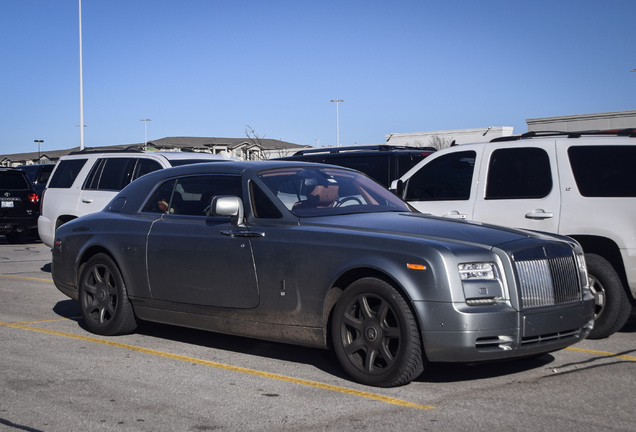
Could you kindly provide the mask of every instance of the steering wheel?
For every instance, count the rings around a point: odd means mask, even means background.
[[[344,197],[341,199],[336,203],[335,207],[339,207],[344,205],[344,203],[350,201],[356,201],[354,202],[360,205],[362,205],[363,204],[361,200],[358,198],[354,196],[346,196],[348,197]]]

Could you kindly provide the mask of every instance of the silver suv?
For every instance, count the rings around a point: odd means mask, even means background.
[[[522,135],[498,138],[486,143],[458,145],[432,154],[392,184],[391,188],[421,212],[449,218],[472,220],[495,224],[563,234],[576,239],[584,249],[591,283],[596,299],[595,326],[590,338],[605,338],[621,328],[629,317],[636,295],[636,182],[634,167],[636,159],[636,130],[619,131],[561,132],[530,132]]]
[[[41,211],[37,226],[40,238],[47,246],[52,247],[56,229],[64,223],[81,216],[99,211],[125,186],[142,175],[164,168],[188,164],[232,160],[225,156],[203,153],[173,152],[144,152],[132,150],[114,151],[107,152],[91,150],[72,153],[61,158],[52,173],[42,198]]]

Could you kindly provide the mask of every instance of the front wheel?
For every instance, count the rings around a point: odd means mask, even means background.
[[[344,291],[335,308],[332,323],[332,336],[334,349],[341,365],[352,378],[362,384],[383,387],[389,387],[407,384],[420,375],[424,368],[424,359],[418,327],[412,312],[402,295],[386,282],[373,278],[363,278],[353,283]]]
[[[81,272],[79,291],[79,304],[85,324],[91,332],[102,335],[115,335],[129,333],[136,329],[137,323],[132,306],[128,298],[124,281],[116,264],[110,257],[104,254],[97,254],[88,260]]]
[[[588,338],[591,339],[599,339],[608,337],[623,327],[629,317],[631,310],[631,305],[624,289],[620,278],[610,263],[604,258],[595,254],[584,254],[589,275],[589,284],[595,299],[595,304],[594,327]]]

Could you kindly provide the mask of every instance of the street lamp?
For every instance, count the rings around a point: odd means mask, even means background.
[[[40,161],[40,156],[41,158],[40,151],[40,144],[44,143],[44,140],[34,140],[34,143],[38,143],[38,164]]]
[[[335,102],[336,103],[337,113],[337,147],[339,147],[340,146],[339,141],[339,104],[340,102],[344,102],[344,99],[333,99],[329,101],[331,102]]]
[[[151,121],[151,119],[142,119],[138,120],[144,122],[145,135],[144,148],[144,152],[147,148],[147,122]]]

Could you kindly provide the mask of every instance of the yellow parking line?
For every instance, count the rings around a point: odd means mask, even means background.
[[[566,350],[574,351],[592,354],[619,358],[631,361],[636,361],[636,356],[620,355],[615,353],[595,350],[586,349],[574,347],[567,347]]]
[[[53,281],[50,279],[45,279],[29,277],[17,276],[12,275],[8,275],[0,274],[0,277],[17,279],[28,280],[33,280],[37,281],[46,282],[52,283]]]
[[[158,351],[136,346],[82,335],[78,335],[54,330],[39,328],[17,323],[6,323],[0,322],[0,325],[10,327],[34,331],[96,343],[143,353],[172,359],[216,368],[296,384],[360,397],[383,402],[404,407],[420,409],[434,409],[434,406],[418,404],[394,398],[372,393],[301,379],[235,366],[174,354]]]

